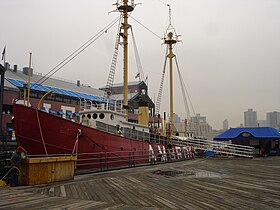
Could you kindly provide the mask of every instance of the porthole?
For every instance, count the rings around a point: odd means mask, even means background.
[[[114,115],[112,113],[110,116],[111,121],[112,120],[114,119]]]
[[[91,114],[87,114],[88,119],[91,119]]]
[[[97,119],[98,115],[95,113],[92,115],[93,119]]]
[[[104,113],[100,113],[99,116],[100,119],[104,119],[105,116]]]

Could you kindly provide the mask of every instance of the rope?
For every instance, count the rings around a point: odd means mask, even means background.
[[[13,170],[11,169],[15,169],[13,168],[17,169],[18,173],[19,171],[18,167],[14,166],[13,167],[9,169],[9,170],[0,180],[2,180]]]
[[[187,119],[191,119],[189,118],[191,117],[189,107],[187,101],[186,95],[187,95],[185,87],[184,89],[184,84],[182,76],[180,71],[179,68],[178,62],[176,57],[175,55],[175,60],[177,68],[179,78],[180,82],[181,89],[183,97],[183,101],[184,101],[185,108]]]
[[[82,132],[81,129],[78,129],[77,135],[76,136],[76,140],[72,151],[72,155],[74,154],[75,148],[76,150],[76,154],[77,156],[78,146],[78,142],[79,136],[80,136]]]
[[[131,16],[130,15],[131,18],[143,27],[154,35],[161,40],[162,40],[162,38],[151,30],[137,20]]]
[[[81,129],[78,129],[77,135],[76,136],[76,140],[72,151],[72,155],[73,155],[75,150],[76,150],[76,157],[78,157],[78,142],[79,136],[80,136],[82,132]],[[76,170],[77,166],[77,161],[75,161],[74,163],[74,167]]]
[[[43,136],[40,122],[39,118],[38,109],[36,109],[37,119],[39,127],[41,137],[45,152],[47,157],[48,157],[48,155],[45,143]]]
[[[166,54],[164,62],[163,70],[161,80],[158,94],[156,104],[156,108],[155,106],[156,111],[156,115],[159,114],[161,102],[162,94],[164,80],[166,68],[167,61],[167,57],[168,47],[166,47],[166,51],[165,55]]]
[[[145,77],[144,78],[144,73],[140,58],[137,47],[135,37],[131,26],[130,30],[131,28],[131,33],[133,42],[134,50],[135,58],[138,71],[139,77],[141,81],[144,81]]]

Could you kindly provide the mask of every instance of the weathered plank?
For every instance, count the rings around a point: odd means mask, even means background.
[[[0,209],[36,209],[40,208],[53,209],[59,209],[63,208],[72,209],[121,209],[279,209],[280,205],[280,157],[272,157],[274,158],[236,159],[198,159],[198,160],[156,165],[149,167],[141,167],[110,172],[76,176],[74,181],[37,186],[33,187],[1,188],[0,193]]]

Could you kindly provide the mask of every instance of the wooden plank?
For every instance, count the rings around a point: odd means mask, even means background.
[[[23,189],[17,188],[1,188],[0,193],[0,209],[39,209],[43,208],[50,209],[59,209],[63,208],[74,209],[104,209],[108,208],[131,209],[219,209],[223,210],[232,209],[279,209],[280,203],[280,176],[279,172],[280,166],[280,157],[272,157],[274,158],[250,159],[201,159],[197,160],[156,165],[149,167],[139,167],[130,169],[85,175],[76,176],[74,180],[61,183],[54,183],[42,186],[28,187]],[[161,174],[158,172],[167,172]]]

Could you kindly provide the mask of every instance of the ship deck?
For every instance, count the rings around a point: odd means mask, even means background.
[[[126,169],[99,173],[75,176],[75,180],[31,187],[20,187],[12,188],[6,187],[0,188],[0,209],[279,209],[280,205],[280,157],[270,157],[266,158],[242,159],[240,158],[236,159],[226,158],[200,159],[149,166]]]

